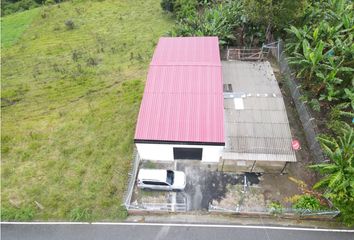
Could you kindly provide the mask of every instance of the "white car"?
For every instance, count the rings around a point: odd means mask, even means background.
[[[184,172],[178,171],[158,169],[140,169],[138,176],[137,182],[137,186],[142,189],[146,189],[165,190],[169,191],[174,190],[183,190],[186,185],[186,177]]]

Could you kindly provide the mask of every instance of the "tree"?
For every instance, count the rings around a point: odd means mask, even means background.
[[[307,5],[307,0],[296,0],[298,1],[290,0],[244,0],[244,6],[248,16],[251,22],[258,25],[262,25],[268,28],[268,32],[271,29],[280,31],[291,24],[295,24],[297,20],[301,17]]]

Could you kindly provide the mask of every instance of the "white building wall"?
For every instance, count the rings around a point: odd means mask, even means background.
[[[197,145],[190,145],[168,144],[160,144],[140,143],[136,143],[136,145],[140,158],[146,160],[169,161],[174,161],[173,149],[174,147],[181,148],[203,148],[202,157],[202,162],[213,162],[218,163],[221,156],[224,146]]]

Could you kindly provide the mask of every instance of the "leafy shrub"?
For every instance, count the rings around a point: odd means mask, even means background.
[[[74,21],[70,19],[69,19],[65,21],[65,25],[68,30],[70,30],[74,29],[75,25]]]
[[[352,60],[354,55],[353,40],[353,36],[354,13],[351,1],[343,0],[338,0],[334,1],[323,1],[311,4],[306,10],[305,16],[302,22],[302,27],[291,26],[287,31],[289,37],[287,41],[287,51],[290,57],[288,62],[294,67],[297,72],[297,77],[301,79],[306,87],[315,97],[319,97],[319,100],[325,100],[330,102],[339,100],[350,101],[354,107],[354,92],[353,94],[354,83],[352,79],[352,74],[354,70]]]
[[[310,166],[310,168],[314,169],[325,176],[321,180],[314,185],[314,188],[326,188],[325,196],[330,199],[333,203],[341,212],[343,220],[349,225],[354,225],[354,184],[353,186],[354,178],[354,169],[353,165],[354,161],[354,129],[347,124],[343,123],[342,126],[340,134],[337,138],[323,136],[318,138],[324,152],[330,160],[330,162]]]
[[[40,6],[40,2],[38,2],[34,0],[26,0],[16,1],[4,0],[2,1],[1,2],[1,15],[8,15],[17,12],[19,12],[31,9]]]
[[[282,205],[278,202],[273,202],[269,205],[268,209],[269,207],[269,212],[274,215],[278,215],[283,213],[283,209],[284,210]]]
[[[340,103],[333,107],[332,108],[329,113],[329,120],[327,124],[327,127],[335,133],[337,134],[341,134],[342,129],[345,124],[344,122],[343,124],[343,120],[350,121],[354,118],[354,112],[350,110],[353,109],[353,108],[350,103]]]
[[[320,112],[321,108],[320,103],[317,99],[311,99],[311,102],[310,100],[309,105],[314,111],[319,112]]]
[[[1,14],[2,16],[19,12],[27,10],[41,6],[42,4],[49,5],[62,2],[66,0],[2,0],[1,3]]]
[[[162,0],[160,4],[162,9],[165,11],[173,12],[174,10],[174,6],[175,0]]]
[[[56,3],[55,0],[45,0],[45,4],[48,5],[52,5]]]
[[[244,0],[244,8],[248,18],[253,24],[267,28],[273,28],[276,32],[281,33],[285,27],[286,27],[291,23],[296,23],[298,19],[302,17],[305,8],[307,4],[307,0],[299,0],[295,1],[291,0],[280,0],[276,1],[272,0]]]
[[[99,60],[97,58],[93,57],[89,57],[87,60],[87,65],[90,66],[97,66],[99,64]]]
[[[202,13],[194,15],[189,16],[180,21],[176,28],[170,33],[173,36],[218,36],[221,44],[225,44],[230,42],[235,38],[233,33],[233,29],[239,24],[239,19],[235,15],[240,7],[241,6],[239,2],[228,2],[224,4],[218,4],[211,7],[206,8]]]
[[[302,212],[306,210],[317,211],[322,209],[320,202],[318,199],[310,195],[303,195],[293,204],[293,208],[300,212]]]
[[[178,19],[180,20],[188,18],[192,18],[196,17],[197,13],[197,8],[198,4],[197,0],[175,0],[174,2],[173,9],[177,18]]]

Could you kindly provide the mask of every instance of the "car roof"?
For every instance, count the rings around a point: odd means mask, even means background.
[[[151,180],[163,182],[166,182],[167,176],[167,170],[159,169],[140,169],[138,176],[138,179],[141,180]]]

